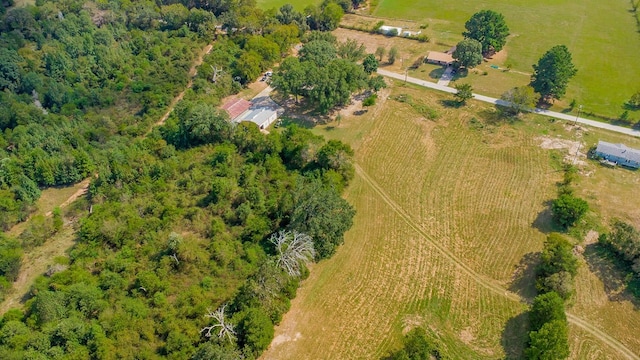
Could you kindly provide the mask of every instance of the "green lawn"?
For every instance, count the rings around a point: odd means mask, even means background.
[[[474,13],[482,9],[492,9],[504,14],[512,34],[507,44],[508,60],[516,71],[533,72],[531,67],[546,50],[557,44],[566,44],[572,53],[579,74],[571,81],[566,97],[567,102],[575,98],[588,111],[613,117],[622,114],[622,105],[635,91],[640,90],[640,67],[637,62],[640,57],[640,39],[633,14],[629,13],[630,5],[629,0],[612,0],[608,1],[594,0],[573,1],[563,0],[513,0],[509,1],[493,0],[447,1],[423,0],[381,0],[372,14],[383,17],[409,19],[430,24],[429,31],[437,34],[436,38],[449,40],[452,36],[461,37],[465,21]],[[640,111],[630,114],[633,119],[640,120]]]
[[[313,4],[321,2],[317,0],[298,0],[294,1],[288,0],[257,0],[257,4],[259,8],[266,9],[264,10],[273,8],[278,9],[283,5],[289,3],[293,5],[296,10],[301,11],[307,6]]]

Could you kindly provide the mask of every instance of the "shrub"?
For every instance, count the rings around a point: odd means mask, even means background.
[[[375,94],[373,94],[369,96],[365,99],[364,100],[362,104],[366,107],[375,105],[377,97],[377,94],[373,93]]]

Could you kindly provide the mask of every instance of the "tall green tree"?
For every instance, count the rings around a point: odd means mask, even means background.
[[[588,204],[586,201],[571,194],[563,194],[552,202],[552,211],[554,220],[560,225],[565,228],[572,226],[585,215],[589,208]]]
[[[382,62],[383,58],[386,53],[386,48],[385,48],[381,46],[376,49],[375,54],[379,59],[380,62]]]
[[[271,86],[279,92],[286,96],[293,95],[297,104],[299,100],[299,96],[303,93],[305,85],[308,84],[307,79],[307,69],[309,68],[305,63],[301,63],[298,57],[289,57],[284,59],[278,69],[272,77]]]
[[[330,257],[335,251],[337,246],[344,242],[343,234],[351,227],[355,212],[352,206],[338,195],[333,189],[325,187],[320,181],[305,181],[299,185],[293,195],[293,209],[290,219],[289,228],[305,233],[313,238],[317,257],[320,259]]]
[[[553,321],[560,320],[566,322],[566,317],[564,303],[563,299],[555,292],[551,292],[535,296],[529,315],[530,326],[532,331],[538,331],[546,323]]]
[[[458,91],[454,94],[454,96],[459,104],[465,104],[467,100],[473,99],[473,95],[472,91],[473,91],[471,84],[467,83],[460,83],[455,85],[455,89]]]
[[[247,310],[245,315],[240,323],[238,328],[240,345],[245,348],[248,353],[256,356],[260,354],[269,346],[274,335],[274,328],[270,318],[259,308],[251,308]]]
[[[543,55],[539,60],[537,64],[533,65],[534,72],[531,78],[530,86],[546,100],[560,99],[565,93],[569,81],[577,72],[577,70],[572,62],[572,56],[568,49],[565,45],[557,45],[552,48]]]
[[[534,107],[538,101],[539,97],[531,86],[522,86],[518,87],[515,87],[502,94],[501,99],[502,100],[508,103],[505,107],[506,112],[512,115],[517,115]]]
[[[387,57],[388,61],[388,64],[394,64],[396,60],[398,53],[398,49],[394,46],[393,48],[392,46],[388,53]]]
[[[373,54],[369,54],[364,58],[363,63],[363,67],[366,73],[370,75],[371,74],[377,71],[379,63],[375,56]]]
[[[327,41],[323,40],[314,40],[307,43],[300,49],[299,56],[301,61],[306,62],[310,62],[314,63],[317,67],[324,67],[337,57],[337,51],[335,45]]]
[[[482,44],[482,53],[487,54],[500,51],[504,46],[509,33],[509,29],[502,14],[491,10],[483,10],[474,14],[465,24],[466,31],[462,34],[465,38],[474,39]]]
[[[337,55],[342,58],[354,62],[356,62],[364,58],[366,54],[366,48],[363,43],[359,43],[353,39],[347,39],[346,41],[338,44],[337,49]]]
[[[529,337],[529,344],[525,352],[526,358],[530,360],[562,360],[568,358],[570,351],[568,341],[568,327],[566,322],[556,320],[544,324],[539,330],[530,332]]]
[[[456,45],[456,48],[452,55],[452,56],[459,64],[459,65],[469,69],[477,66],[482,63],[483,58],[482,53],[482,44],[478,41],[474,39],[464,39]]]
[[[573,276],[577,274],[578,265],[579,265],[577,258],[572,253],[573,246],[563,235],[556,233],[552,233],[547,236],[541,256],[541,260],[537,270],[538,276],[542,277],[546,277],[559,272],[567,272]]]

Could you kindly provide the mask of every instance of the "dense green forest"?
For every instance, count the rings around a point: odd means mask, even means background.
[[[261,11],[252,0],[210,2],[192,1],[37,1],[35,6],[15,7],[5,0],[0,20],[0,227],[5,230],[31,215],[42,189],[92,179],[87,196],[49,217],[34,217],[16,240],[0,233],[0,295],[9,290],[19,272],[22,253],[45,242],[68,222],[75,228],[76,243],[68,254],[33,284],[23,309],[11,309],[0,318],[0,359],[143,359],[162,358],[231,359],[256,357],[270,344],[274,328],[294,297],[299,281],[307,275],[306,263],[331,256],[351,225],[355,210],[339,195],[353,176],[352,149],[339,141],[328,141],[294,125],[265,136],[253,123],[230,124],[227,114],[217,109],[221,99],[238,91],[288,54],[290,48],[312,29],[332,30],[342,14],[342,6],[329,1],[300,13],[285,5],[279,10]],[[193,61],[207,44],[213,45],[185,95],[164,125],[150,131],[172,100],[186,86]],[[362,72],[362,66],[353,61],[343,66]],[[224,69],[214,80],[213,67]]]

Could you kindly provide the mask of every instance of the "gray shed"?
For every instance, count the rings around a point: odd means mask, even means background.
[[[630,148],[623,144],[614,144],[603,141],[599,141],[595,151],[596,155],[602,158],[615,163],[618,165],[637,169],[640,168],[640,150]]]

